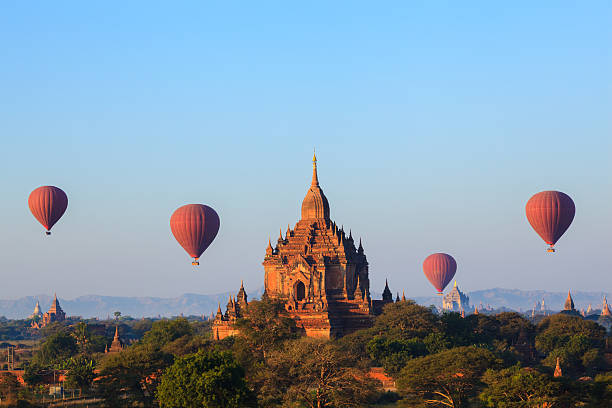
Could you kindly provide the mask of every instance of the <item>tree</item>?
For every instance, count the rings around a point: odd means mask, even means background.
[[[34,362],[40,365],[45,366],[59,365],[77,353],[78,351],[76,340],[72,335],[65,331],[60,331],[48,337],[42,345],[34,358]]]
[[[606,330],[594,322],[585,320],[579,317],[562,314],[546,317],[539,325],[535,343],[537,350],[546,355],[543,364],[553,369],[556,363],[558,357],[567,373],[575,374],[587,372],[591,373],[597,371],[603,364],[602,349]]]
[[[66,378],[66,387],[79,389],[81,393],[86,389],[90,387],[95,377],[93,360],[87,359],[84,355],[70,358],[65,366],[68,371]]]
[[[334,344],[327,340],[308,338],[303,338],[285,343],[285,347],[272,353],[267,361],[265,373],[268,377],[259,388],[260,393],[264,393],[263,398],[270,397],[282,401],[285,405],[297,402],[301,403],[311,408],[336,407],[353,407],[371,400],[376,394],[377,383],[367,377],[365,372],[355,368],[355,360],[341,350]]]
[[[397,384],[399,389],[407,394],[409,398],[422,401],[433,406],[459,408],[467,407],[470,397],[476,394],[480,378],[487,368],[498,365],[500,361],[488,350],[472,346],[454,348],[408,361],[399,374]]]
[[[482,377],[483,382],[487,384],[487,388],[480,394],[480,399],[486,407],[497,408],[541,408],[552,407],[567,408],[579,406],[586,406],[593,398],[593,387],[587,383],[578,382],[565,378],[554,378],[547,374],[542,373],[532,368],[523,368],[518,364],[510,368],[499,370],[489,369]]]
[[[86,322],[80,321],[74,328],[73,334],[75,338],[79,344],[83,353],[86,351],[86,347],[89,340],[89,332],[88,327]]]
[[[590,393],[594,407],[600,408],[609,407],[609,404],[612,399],[612,372],[604,374],[600,374],[595,377],[592,389]]]
[[[110,354],[100,362],[100,379],[97,383],[98,387],[108,406],[112,407],[123,406],[128,403],[138,403],[152,407],[154,395],[164,368],[168,367],[172,362],[172,356],[163,353],[157,348],[150,344],[139,344],[128,348],[118,353]]]
[[[545,318],[537,327],[538,333],[536,339],[536,348],[543,353],[548,353],[556,348],[565,346],[569,341],[572,336],[579,335],[585,336],[590,342],[593,347],[599,347],[602,345],[606,332],[605,328],[592,321],[585,320],[579,317],[562,314],[557,314]]]
[[[384,333],[388,338],[397,339],[425,338],[430,333],[440,331],[439,321],[437,316],[433,313],[431,309],[418,305],[411,299],[406,301],[391,303],[385,306],[382,314],[376,318],[372,331],[375,333]]]
[[[402,339],[390,339],[384,336],[379,335],[374,337],[367,345],[367,351],[371,359],[384,367],[386,372],[394,376],[403,368],[406,362],[414,357],[424,356],[428,354],[427,347],[423,341],[417,338],[410,339],[406,340]]]
[[[172,366],[166,369],[162,377],[161,382],[157,390],[157,397],[161,407],[170,408],[229,408],[256,407],[256,399],[253,393],[247,387],[244,375],[244,370],[236,362],[230,353],[211,351],[207,352],[201,351],[200,352],[177,359]]]
[[[148,344],[158,349],[175,340],[181,337],[193,334],[193,329],[187,320],[183,318],[177,318],[179,319],[167,320],[161,320],[154,323],[149,331],[145,333],[141,341],[144,344]]]
[[[295,323],[293,319],[288,318],[285,314],[284,303],[280,301],[271,299],[264,299],[260,301],[250,301],[245,317],[237,320],[236,327],[239,332],[238,339],[241,348],[264,358],[268,352],[282,344],[284,340],[297,338]]]
[[[112,314],[115,316],[115,320],[118,321],[121,315],[121,312],[120,311],[116,311]]]
[[[25,367],[25,371],[23,377],[24,381],[29,385],[33,386],[43,384],[46,372],[49,371],[45,367],[34,361],[32,361]]]
[[[508,408],[551,407],[558,402],[560,394],[562,393],[562,384],[558,381],[554,381],[552,377],[541,373],[533,369],[526,369],[517,365],[510,368],[498,371],[494,370],[487,370],[483,377],[483,381],[488,386],[480,395],[480,399],[487,407],[496,408]]]

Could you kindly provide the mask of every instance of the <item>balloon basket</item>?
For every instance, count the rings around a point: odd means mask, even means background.
[[[547,250],[547,252],[551,253],[555,253],[556,251],[553,247],[549,247]]]
[[[46,236],[50,236],[51,234],[51,232],[50,231],[46,231],[45,234]]]
[[[198,260],[196,257],[192,263],[193,266],[198,266],[199,264]]]

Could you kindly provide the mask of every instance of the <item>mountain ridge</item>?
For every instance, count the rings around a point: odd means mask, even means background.
[[[177,297],[120,296],[84,295],[71,299],[58,298],[63,309],[69,316],[80,316],[84,318],[103,318],[112,317],[115,311],[120,311],[122,315],[136,318],[147,317],[168,317],[180,315],[197,315],[208,316],[216,311],[219,303],[224,311],[230,295],[235,296],[237,292],[224,292],[216,294],[206,294],[186,293]],[[489,305],[493,308],[503,308],[526,312],[543,299],[550,310],[562,310],[568,292],[553,292],[542,290],[528,290],[497,288],[479,290],[465,293],[470,297],[470,305]],[[16,299],[0,299],[0,315],[10,319],[26,319],[32,312],[38,299],[43,312],[47,311],[54,296],[44,295],[37,296],[27,296]],[[600,308],[604,296],[609,294],[605,292],[572,291],[572,296],[577,310],[586,309],[590,303],[594,309]],[[418,303],[427,306],[432,305],[440,306],[442,300],[436,296],[408,296]],[[263,292],[263,286],[248,293],[249,299],[260,298]],[[373,298],[379,298],[374,291],[373,291]]]

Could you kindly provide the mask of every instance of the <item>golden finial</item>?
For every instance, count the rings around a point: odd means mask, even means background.
[[[316,151],[313,147],[313,163],[317,164],[316,163],[317,159],[316,158]]]

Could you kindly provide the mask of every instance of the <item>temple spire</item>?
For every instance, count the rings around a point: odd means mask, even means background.
[[[319,185],[318,177],[317,172],[317,165],[316,152],[314,152],[313,157],[313,173],[311,186],[316,187],[320,186]]]
[[[391,292],[389,288],[387,278],[385,282],[385,287],[382,294],[383,301],[390,302],[394,301],[393,300],[393,297]]]
[[[611,312],[607,303],[607,300],[605,295],[604,294],[602,309],[601,316],[605,316],[612,317],[612,312]]]
[[[118,325],[116,325],[116,328],[114,336],[114,341],[117,341],[119,338],[118,329]]]
[[[560,361],[559,357],[557,357],[556,362],[556,366],[554,372],[554,377],[561,377],[562,375],[562,370],[560,365]]]
[[[564,305],[564,310],[567,311],[571,311],[575,310],[573,300],[571,296],[570,290],[568,290],[568,294]]]

